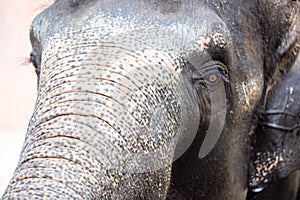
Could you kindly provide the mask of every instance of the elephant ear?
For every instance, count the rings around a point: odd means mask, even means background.
[[[298,55],[290,70],[278,84],[272,88],[266,98],[265,110],[259,119],[259,124],[256,129],[254,135],[257,139],[253,143],[254,156],[252,156],[249,176],[249,183],[250,189],[254,192],[260,192],[269,187],[270,186],[277,188],[283,187],[294,181],[299,182],[300,178],[300,94],[300,55]],[[299,183],[296,183],[289,187],[294,188],[294,195],[298,194],[297,193]],[[291,174],[297,170],[298,170],[298,175],[289,175]]]
[[[251,160],[249,168],[249,189],[255,193],[267,193],[268,188],[280,188],[284,179],[289,179],[291,173],[300,168],[300,102],[300,57],[299,53],[300,45],[300,2],[284,0],[283,1],[261,0],[258,5],[265,43],[265,83],[264,94],[261,101],[259,116],[259,123],[255,130],[253,135]],[[297,184],[294,184],[294,195],[296,195],[298,188]]]
[[[300,48],[300,1],[286,0],[279,1],[269,0],[261,0],[258,4],[259,18],[261,25],[261,29],[264,36],[265,66],[264,66],[266,73],[265,80],[270,83],[265,84],[267,85],[276,83],[282,76],[282,74],[289,70],[296,58]]]

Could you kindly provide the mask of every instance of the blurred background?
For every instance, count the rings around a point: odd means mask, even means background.
[[[28,124],[33,111],[36,97],[36,76],[32,64],[26,65],[21,64],[30,53],[31,49],[29,38],[29,29],[32,19],[46,6],[47,2],[42,0],[1,0],[0,3],[0,74],[0,199],[16,167]]]

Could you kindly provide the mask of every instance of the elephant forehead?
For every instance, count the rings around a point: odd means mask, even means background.
[[[115,3],[103,1],[95,2],[90,5],[82,5],[80,9],[60,11],[55,6],[47,11],[43,13],[34,20],[32,27],[34,34],[40,38],[42,43],[51,40],[53,35],[57,34],[66,35],[71,38],[80,40],[89,39],[93,36],[99,40],[108,42],[112,42],[123,45],[130,49],[138,50],[142,50],[147,47],[177,52],[185,52],[194,47],[194,43],[204,37],[218,30],[223,33],[227,30],[226,26],[216,13],[203,5],[199,6],[187,4],[165,5],[173,8],[174,12],[163,12],[163,1],[155,6],[147,3],[133,2],[115,2]],[[175,7],[181,11],[175,12]],[[159,7],[162,9],[153,9]],[[179,9],[182,5],[184,8]]]
[[[70,59],[78,58],[80,60],[93,59],[96,63],[106,65],[121,65],[124,61],[130,65],[141,66],[155,66],[156,69],[163,64],[169,66],[179,74],[181,72],[180,59],[190,59],[191,54],[200,54],[207,49],[209,43],[217,43],[223,47],[230,43],[229,33],[225,33],[227,29],[222,29],[226,25],[217,17],[212,19],[214,13],[206,10],[200,19],[188,20],[176,19],[161,20],[153,19],[143,20],[143,16],[127,16],[127,14],[119,15],[110,15],[104,11],[88,17],[84,16],[77,21],[70,21],[67,26],[61,27],[53,34],[49,34],[43,45],[43,52],[42,59],[47,60],[51,59],[56,60],[67,57]],[[221,29],[224,33],[219,33],[214,29]],[[142,62],[137,64],[136,61]],[[86,56],[90,54],[93,56]]]

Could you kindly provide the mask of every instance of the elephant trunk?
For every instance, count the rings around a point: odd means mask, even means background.
[[[181,134],[191,122],[197,129],[199,120],[199,112],[192,89],[185,82],[180,75],[180,61],[169,51],[159,51],[152,48],[140,50],[129,48],[128,46],[111,42],[104,42],[91,36],[55,34],[43,48],[42,63],[39,85],[38,97],[34,113],[30,122],[24,145],[16,171],[4,195],[4,199],[34,198],[83,199],[164,199],[167,193],[171,170],[171,165],[177,143]],[[91,38],[83,41],[79,38]]]

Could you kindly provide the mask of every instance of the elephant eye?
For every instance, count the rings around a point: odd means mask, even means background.
[[[208,82],[215,83],[216,82],[218,78],[216,74],[215,73],[210,75],[208,80],[210,81]]]
[[[215,84],[219,81],[217,80],[221,80],[227,83],[229,83],[229,79],[227,70],[226,66],[219,62],[213,61],[215,62],[210,62],[203,65],[204,77],[206,83],[211,84]]]
[[[32,50],[30,54],[30,58],[29,59],[33,66],[34,66],[35,70],[36,73],[39,78],[40,71],[39,67],[37,63],[37,52],[34,50]]]
[[[208,74],[206,78],[205,78],[208,83],[213,84],[217,82],[219,78],[217,73],[219,72],[213,73],[215,72]]]
[[[35,68],[37,67],[36,58],[36,54],[34,50],[30,53],[30,61]]]
[[[220,84],[225,84],[226,88],[230,89],[229,85],[230,81],[229,72],[228,68],[222,63],[218,61],[208,61],[198,66],[196,65],[192,65],[189,61],[186,68],[188,71],[189,69],[188,73],[191,79],[190,78],[191,83],[196,90],[200,90],[217,87]]]

